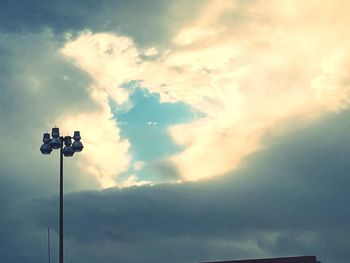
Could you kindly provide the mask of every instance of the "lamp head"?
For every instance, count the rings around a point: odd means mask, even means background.
[[[74,141],[72,146],[74,151],[76,152],[80,152],[82,151],[84,147],[81,141],[79,140],[81,140],[80,131],[75,131],[73,137]]]
[[[48,133],[44,133],[43,136],[43,142],[46,143],[50,143],[51,138],[50,140],[50,134]]]
[[[41,145],[40,149],[41,153],[47,155],[51,153],[52,152],[52,148],[49,143],[45,143]]]
[[[59,132],[59,128],[55,128],[57,127],[53,128],[52,129],[52,137],[53,137],[50,142],[51,147],[54,149],[58,149],[60,148],[62,144],[61,140],[59,136],[60,135]]]
[[[66,157],[70,157],[74,155],[74,151],[72,147],[73,146],[64,146],[63,151],[63,155]]]
[[[74,135],[73,138],[76,142],[77,141],[81,140],[80,131],[74,131]]]
[[[73,150],[76,152],[80,152],[82,151],[84,147],[81,141],[74,141],[72,145]]]
[[[71,136],[65,136],[64,139],[64,144],[67,146],[71,146],[72,143]]]
[[[60,136],[59,129],[60,128],[54,127],[56,128],[52,128],[52,137],[54,138],[58,138]]]
[[[51,147],[54,149],[59,149],[61,147],[62,143],[61,139],[58,137],[54,137],[56,138],[52,138],[50,142]]]
[[[48,133],[44,133],[43,136],[43,143],[40,148],[41,153],[47,155],[51,153],[52,149],[52,147],[50,145],[50,134]]]
[[[74,151],[71,145],[72,144],[71,137],[72,136],[65,136],[64,139],[64,143],[65,145],[63,149],[63,154],[65,157],[69,157],[73,156],[74,152]]]
[[[72,155],[76,152],[81,152],[84,147],[80,140],[81,140],[80,132],[79,131],[75,131],[73,137],[74,141],[72,145],[72,137],[70,136],[60,137],[60,135],[59,128],[55,127],[56,128],[52,128],[52,138],[50,138],[50,134],[48,133],[44,133],[43,138],[43,144],[40,148],[40,151],[44,154],[50,154],[53,149],[58,149],[62,147],[63,143],[65,145],[63,149],[63,155],[67,157],[74,156]]]

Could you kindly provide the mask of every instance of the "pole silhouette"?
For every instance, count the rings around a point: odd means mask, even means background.
[[[59,190],[59,263],[64,263],[64,203],[63,194],[64,196],[63,165],[63,157],[73,157],[74,153],[82,151],[84,147],[81,141],[80,131],[75,131],[73,137],[69,136],[60,136],[59,130],[60,129],[56,127],[52,129],[52,139],[48,132],[44,133],[43,138],[43,143],[40,148],[41,153],[45,155],[49,155],[53,149],[60,149],[60,161]],[[72,137],[75,140],[72,144]],[[49,234],[49,228],[48,230],[48,236]]]
[[[63,144],[61,144],[60,151],[60,172],[59,201],[59,263],[63,263],[64,261],[64,242],[63,238],[64,230],[64,226],[63,219],[64,221],[63,198],[63,150]],[[63,137],[62,140],[63,142]]]

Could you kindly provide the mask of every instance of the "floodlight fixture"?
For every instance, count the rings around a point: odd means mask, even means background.
[[[50,144],[50,134],[48,133],[44,133],[43,138],[43,143],[40,148],[41,153],[44,154],[48,155],[49,154],[52,152],[52,148]]]
[[[73,156],[75,152],[81,152],[84,147],[81,141],[80,131],[75,131],[73,137],[74,141],[72,145],[72,136],[60,136],[59,128],[55,127],[56,128],[52,128],[52,138],[50,138],[50,134],[46,132],[43,135],[43,143],[40,148],[41,153],[45,155],[49,155],[53,149],[60,149],[60,166],[59,189],[59,263],[64,263],[63,230],[64,226],[63,221],[63,156],[68,157]]]
[[[80,142],[81,138],[80,133],[79,131],[75,131],[73,137],[74,141],[72,145],[72,149],[73,147],[74,152],[81,152],[84,147],[81,141]]]
[[[65,136],[64,139],[64,143],[65,145],[63,149],[63,154],[65,157],[69,157],[73,156],[74,152],[74,150],[71,145],[72,144],[71,140],[71,136]]]
[[[50,142],[51,147],[54,149],[59,149],[62,145],[62,141],[60,137],[59,128],[52,128],[52,137],[53,137]]]

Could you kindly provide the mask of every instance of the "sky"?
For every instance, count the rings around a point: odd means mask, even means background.
[[[51,229],[53,263],[57,260],[59,152],[54,151],[48,156],[41,155],[39,150],[44,132],[50,132],[52,127],[59,127],[62,135],[73,135],[74,130],[79,130],[85,147],[82,152],[64,160],[65,186],[65,262],[156,262],[183,263],[254,258],[313,255],[323,262],[348,263],[350,258],[350,203],[349,198],[350,172],[350,73],[349,2],[338,0],[220,0],[143,0],[10,1],[2,0],[0,11],[0,193],[0,262],[47,262],[47,227]]]

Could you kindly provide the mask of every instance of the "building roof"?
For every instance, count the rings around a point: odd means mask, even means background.
[[[273,258],[260,259],[240,260],[224,261],[208,262],[202,262],[205,263],[316,263],[318,262],[315,256],[304,256],[300,257],[293,257]]]

